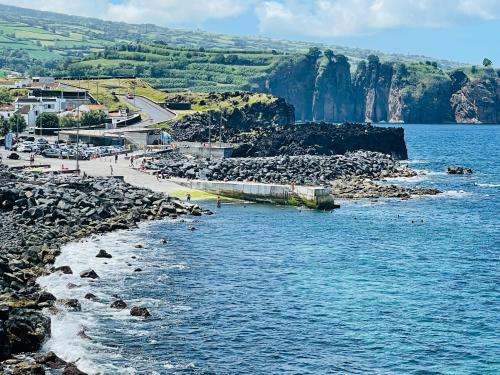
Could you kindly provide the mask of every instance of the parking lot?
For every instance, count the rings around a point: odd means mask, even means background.
[[[71,159],[76,159],[78,154],[78,159],[83,160],[87,160],[124,153],[128,151],[124,147],[118,146],[95,146],[91,144],[80,142],[79,144],[62,141],[57,141],[57,139],[51,140],[41,137],[23,136],[12,146],[10,158],[16,158],[15,154],[29,154],[40,155],[48,158]]]

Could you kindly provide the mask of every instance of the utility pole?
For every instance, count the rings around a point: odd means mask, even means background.
[[[77,140],[76,157],[76,166],[77,172],[79,175],[80,170],[79,165],[79,139],[80,121],[81,123],[80,114],[80,109],[79,111],[80,103],[80,91],[81,85],[80,76],[79,79],[79,85],[77,105],[78,105],[77,110],[77,116],[78,120],[77,125],[77,135],[76,142]]]
[[[210,117],[209,118],[208,126],[209,128],[209,160],[211,160],[212,152],[211,134],[211,114],[212,113],[208,112]]]
[[[43,119],[42,115],[43,113],[43,104],[42,105],[42,111],[39,115],[38,118],[39,116],[40,122],[40,136],[43,136],[43,130],[42,132],[43,123],[42,125]],[[35,121],[35,126],[36,124],[36,119]],[[43,103],[43,99],[42,98],[42,103]],[[36,132],[35,133],[36,135]]]
[[[133,85],[133,95],[134,103],[134,107],[137,108],[136,105],[136,97],[135,93],[136,87],[136,81],[134,78]]]
[[[222,148],[222,125],[223,115],[222,108],[220,108],[220,116],[219,133],[219,147]]]

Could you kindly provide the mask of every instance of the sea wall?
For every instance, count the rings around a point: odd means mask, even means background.
[[[174,181],[181,185],[186,186],[192,189],[199,190],[228,197],[253,201],[281,204],[295,204],[302,203],[308,207],[316,209],[331,209],[335,207],[334,200],[329,189],[320,187],[300,186],[294,186],[293,188],[289,185],[268,184],[232,181],[183,180],[174,179]]]

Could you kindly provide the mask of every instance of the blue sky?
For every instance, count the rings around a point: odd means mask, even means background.
[[[500,65],[500,0],[148,0],[53,0],[41,3],[34,0],[0,0],[0,3],[133,23],[152,23],[167,27],[196,28],[217,32],[242,35],[258,35],[276,38],[323,42],[352,47],[367,48],[389,52],[424,55],[480,65],[484,57],[489,57],[496,66]]]

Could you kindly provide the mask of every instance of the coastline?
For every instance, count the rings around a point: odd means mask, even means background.
[[[0,327],[0,360],[0,368],[39,368],[53,359],[53,355],[47,356],[33,355],[31,360],[24,358],[16,360],[13,356],[20,353],[36,353],[50,334],[50,319],[41,311],[55,311],[56,297],[40,289],[36,282],[38,277],[53,272],[73,272],[65,268],[58,270],[48,268],[60,253],[61,246],[97,234],[136,227],[139,222],[167,218],[175,218],[186,215],[200,216],[204,213],[211,214],[195,204],[188,204],[160,193],[131,185],[113,177],[83,177],[33,173],[22,171],[13,172],[0,165],[0,179],[2,183],[0,190],[2,205],[2,234],[0,264],[2,270],[0,304],[2,323]],[[70,367],[73,365],[58,361],[60,367]]]
[[[125,212],[112,215],[87,223],[80,222],[69,230],[64,230],[62,237],[48,230],[51,246],[47,246],[44,227],[38,234],[41,241],[33,243],[33,247],[38,248],[40,255],[34,259],[28,268],[30,277],[26,277],[25,269],[8,269],[7,280],[20,288],[25,284],[30,285],[30,289],[20,299],[3,293],[0,299],[0,305],[7,306],[9,319],[22,319],[29,313],[29,321],[33,322],[31,330],[42,333],[34,337],[28,351],[34,352],[38,350],[50,334],[50,318],[41,311],[57,314],[60,309],[79,309],[80,302],[72,299],[56,300],[55,296],[42,290],[35,284],[39,277],[55,272],[65,272],[64,267],[58,271],[46,268],[55,262],[62,246],[91,238],[92,235],[113,232],[117,230],[135,228],[139,222],[169,218],[176,218],[181,215],[201,216],[202,210],[196,205],[183,203],[171,197],[176,195],[181,196],[186,193],[171,181],[157,180],[154,175],[130,169],[127,165],[121,166],[128,171],[128,178],[114,177],[106,176],[107,162],[103,161],[100,168],[95,168],[96,162],[81,165],[94,177],[82,177],[34,173],[29,171],[16,170],[14,175],[2,166],[0,168],[2,179],[14,182],[14,188],[25,194],[27,203],[23,206],[19,199],[12,200],[12,209],[22,220],[21,225],[39,223],[40,213],[30,199],[37,199],[42,186],[58,184],[69,190],[84,186],[91,198],[96,193],[100,197],[114,196],[117,201],[131,191],[136,192],[132,203]],[[408,199],[412,193],[427,194],[427,190],[409,189],[394,185],[384,186],[362,177],[347,179],[347,185],[338,187],[334,190],[340,199],[380,198],[387,197]],[[34,362],[26,359],[8,360],[3,363],[10,368],[14,366],[38,366],[45,365],[47,356],[53,359],[54,353],[45,356],[33,355]],[[64,199],[64,191],[58,190],[56,199],[52,202],[43,201],[44,205],[51,204],[55,207],[47,211],[52,213],[60,208],[71,210],[72,199]],[[417,172],[406,167],[399,169],[398,163],[390,177],[398,176],[397,171],[402,171],[399,177],[408,178],[416,176]],[[191,192],[193,199],[206,199],[211,194],[185,189]],[[4,227],[16,227],[16,223],[4,219]],[[110,184],[116,187],[102,193],[102,189],[104,184]],[[86,199],[73,196],[77,206]],[[360,190],[360,194],[352,194],[353,185]],[[145,188],[145,186],[161,191],[156,193]],[[53,224],[59,225],[60,218],[56,218]],[[58,359],[59,366],[63,366],[64,361]],[[15,349],[11,354],[15,354],[19,350]],[[10,260],[4,263],[9,267]],[[150,197],[143,201],[143,196]],[[438,193],[432,190],[431,194]],[[18,185],[23,185],[20,190]]]

